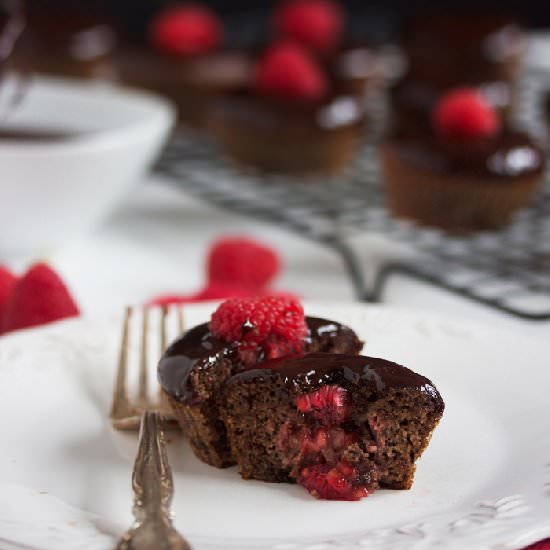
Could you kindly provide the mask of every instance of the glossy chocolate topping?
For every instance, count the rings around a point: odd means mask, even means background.
[[[445,87],[440,87],[430,82],[414,80],[406,76],[390,88],[392,107],[399,112],[403,110],[414,111],[425,120],[425,124],[429,124],[431,111],[441,95],[453,88]],[[513,86],[505,80],[489,82],[477,82],[471,80],[460,82],[460,86],[475,86],[488,103],[498,109],[505,109],[511,105],[513,98]]]
[[[207,368],[209,364],[231,354],[237,348],[233,345],[212,335],[208,323],[197,326],[188,331],[168,348],[161,359],[158,368],[158,377],[161,387],[170,395],[182,401],[192,398],[192,391],[188,384],[189,375],[194,368]]]
[[[428,379],[402,366],[384,359],[360,356],[320,353],[311,353],[298,358],[287,358],[275,359],[264,362],[255,369],[249,370],[236,375],[232,378],[230,383],[252,383],[262,380],[278,378],[291,390],[301,393],[313,391],[324,385],[331,384],[369,386],[373,392],[383,393],[393,389],[407,388],[427,393],[436,398],[441,399],[437,390]]]
[[[304,128],[316,128],[326,130],[332,130],[362,123],[365,116],[365,111],[363,103],[359,98],[348,94],[334,94],[320,101],[297,101],[281,100],[259,96],[248,90],[240,90],[220,98],[215,108],[219,116],[243,124],[267,129]]]
[[[432,135],[423,135],[415,137],[395,136],[388,141],[405,162],[428,170],[447,174],[472,175],[487,178],[497,178],[505,181],[512,178],[542,173],[544,166],[544,155],[542,151],[526,133],[506,128],[493,137],[463,141],[448,139]]]
[[[40,8],[31,10],[28,16],[28,25],[22,40],[22,47],[27,48],[36,55],[52,54],[65,56],[78,61],[89,61],[111,53],[116,43],[116,37],[113,29],[106,20],[100,17],[76,10],[63,11],[62,13],[57,9],[49,10],[41,6]]]
[[[225,356],[231,356],[237,348],[235,344],[230,344],[212,335],[207,323],[196,326],[188,331],[168,348],[161,359],[158,368],[158,377],[161,387],[169,394],[183,401],[193,398],[192,391],[188,386],[188,376],[194,368],[206,368],[214,362]],[[306,317],[309,332],[306,338],[306,350],[314,343],[326,338],[347,337],[360,344],[352,330],[345,326],[330,320],[312,317]]]
[[[116,60],[118,68],[124,79],[133,82],[141,82],[145,84],[171,86],[176,88],[180,86],[191,86],[201,89],[221,92],[241,88],[250,82],[253,71],[253,62],[252,57],[245,53],[230,50],[197,56],[182,58],[160,54],[148,48],[128,47],[118,53]]]
[[[405,27],[403,34],[403,44],[407,55],[409,70],[417,80],[437,83],[442,86],[455,86],[468,81],[478,83],[487,81],[512,80],[516,78],[526,46],[525,34],[514,19],[499,13],[488,13],[478,9],[459,11],[449,10],[424,14],[416,18]]]

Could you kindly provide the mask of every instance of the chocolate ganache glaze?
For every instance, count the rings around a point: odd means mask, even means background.
[[[525,132],[505,128],[493,137],[462,141],[427,135],[415,137],[395,135],[390,141],[402,158],[420,168],[448,174],[468,174],[474,176],[506,179],[526,175],[540,174],[544,168],[544,153]]]
[[[216,106],[216,113],[226,119],[245,125],[270,129],[276,129],[292,127],[327,130],[332,130],[362,124],[365,118],[365,110],[361,100],[350,94],[333,93],[329,96],[319,101],[309,101],[287,100],[259,97],[249,90],[239,90],[222,97]]]
[[[261,364],[256,368],[235,375],[231,381],[243,383],[253,383],[261,380],[278,378],[292,391],[299,393],[314,391],[320,387],[329,384],[370,386],[373,392],[384,393],[392,389],[413,389],[429,394],[440,401],[443,408],[443,402],[437,390],[429,379],[393,362],[384,359],[362,356],[320,353],[310,353],[297,358],[288,358],[272,359]]]
[[[164,391],[178,400],[192,404],[195,396],[188,383],[189,375],[194,368],[206,368],[214,362],[224,358],[237,358],[238,343],[229,343],[216,337],[210,332],[208,322],[192,328],[168,348],[159,362],[158,371],[159,382]],[[306,317],[308,332],[305,342],[307,351],[317,345],[321,347],[330,341],[338,338],[341,343],[344,339],[351,349],[355,348],[358,352],[363,345],[351,329],[334,321],[313,317]]]

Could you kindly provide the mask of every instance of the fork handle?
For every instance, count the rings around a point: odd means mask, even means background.
[[[161,417],[158,413],[148,411],[143,413],[140,426],[138,452],[135,460],[132,478],[132,484],[134,495],[134,502],[133,513],[137,523],[162,522],[166,524],[171,524],[170,507],[174,490],[172,472],[168,461],[164,434]]]

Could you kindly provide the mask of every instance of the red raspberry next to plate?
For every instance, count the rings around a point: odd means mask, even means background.
[[[231,299],[220,305],[209,322],[190,329],[168,348],[159,363],[158,372],[160,384],[197,457],[212,466],[225,467],[237,464],[242,478],[301,484],[316,498],[336,500],[359,500],[378,488],[408,489],[412,485],[416,461],[425,449],[443,413],[444,403],[436,388],[428,379],[390,361],[358,355],[364,346],[352,329],[331,320],[305,316],[302,306],[295,298],[263,297],[251,299]]]
[[[34,327],[62,319],[79,315],[79,309],[65,284],[56,272],[49,265],[42,263],[37,263],[30,267],[26,273],[19,278],[11,274],[7,269],[0,267],[0,334],[26,328]]]

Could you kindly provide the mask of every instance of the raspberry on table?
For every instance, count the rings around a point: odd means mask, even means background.
[[[241,355],[245,363],[254,363],[259,357],[266,358],[274,358],[297,354],[303,352],[305,345],[305,338],[308,331],[302,306],[299,301],[288,297],[268,296],[259,298],[239,299],[230,299],[221,304],[211,317],[210,330],[216,336],[230,342],[239,342]]]
[[[500,121],[496,111],[477,90],[470,88],[458,88],[442,96],[435,106],[432,115],[432,123],[437,134],[446,137],[464,139],[470,139],[494,136],[500,130]]]
[[[6,267],[0,265],[0,330],[1,328],[1,319],[3,315],[4,308],[17,280],[16,276]]]
[[[43,263],[37,263],[30,267],[28,271],[15,283],[9,297],[5,303],[2,322],[2,331],[7,332],[40,325],[65,318],[79,315],[79,309],[62,279],[51,267]]]
[[[280,271],[281,261],[276,251],[252,239],[244,237],[228,237],[220,239],[213,244],[209,252],[207,260],[207,274],[209,285],[225,285],[248,289],[252,292],[259,292],[266,289]],[[223,298],[227,296],[219,296]]]

